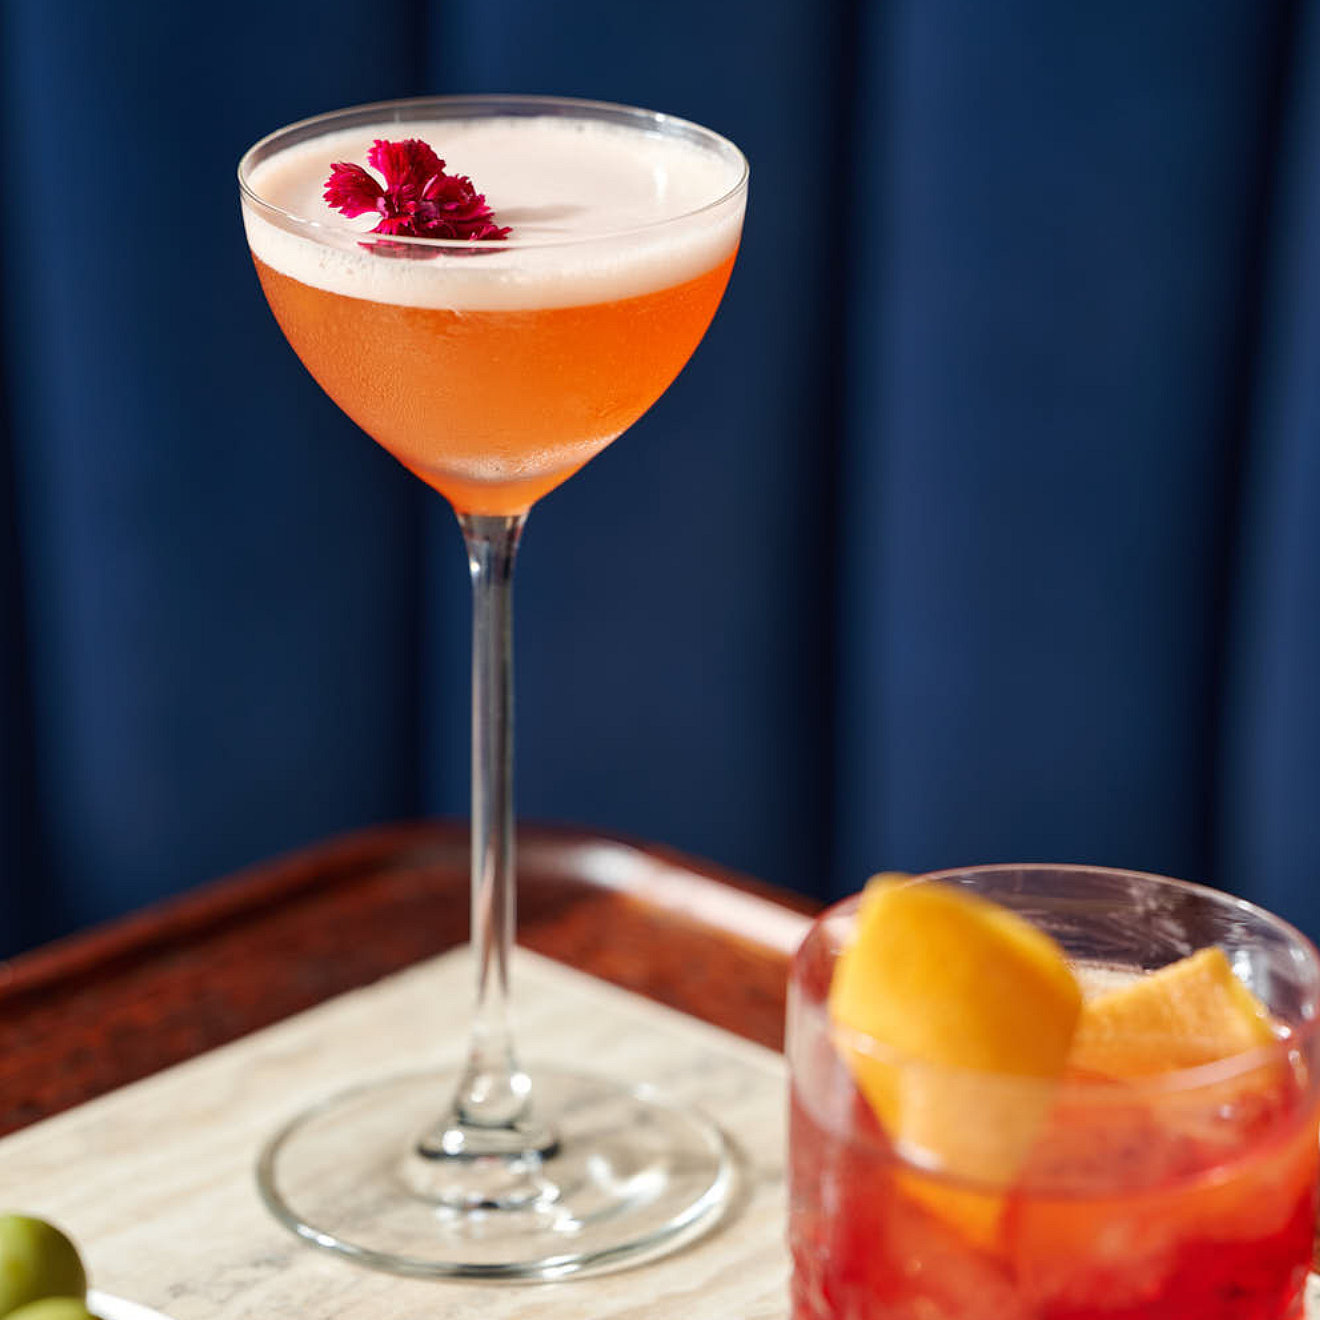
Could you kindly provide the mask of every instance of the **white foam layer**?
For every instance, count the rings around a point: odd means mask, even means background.
[[[593,120],[555,117],[495,117],[483,119],[381,124],[331,133],[283,150],[253,168],[248,187],[276,213],[243,200],[249,246],[264,263],[304,283],[341,294],[401,305],[469,310],[573,306],[635,296],[697,277],[733,253],[740,235],[745,191],[728,198],[744,171],[741,158],[684,139]],[[500,222],[513,228],[508,242],[474,251],[419,260],[381,256],[361,248],[359,236],[373,228],[372,215],[350,221],[331,209],[320,196],[334,161],[363,162],[374,138],[423,138],[445,160],[449,173],[469,174]]]

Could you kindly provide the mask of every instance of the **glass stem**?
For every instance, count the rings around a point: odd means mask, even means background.
[[[476,967],[475,1003],[466,1068],[455,1101],[457,1121],[473,1128],[508,1128],[520,1122],[529,1103],[529,1082],[517,1063],[509,1010],[509,963],[516,930],[515,856],[513,793],[513,726],[512,581],[516,554],[526,515],[512,516],[459,515],[468,556],[473,594],[471,823],[471,941]]]

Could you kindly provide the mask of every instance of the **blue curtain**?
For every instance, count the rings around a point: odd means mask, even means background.
[[[0,391],[0,954],[330,833],[373,822],[466,808],[468,583],[449,511],[342,418],[305,375],[265,310],[243,243],[232,170],[244,146],[281,123],[345,104],[421,92],[542,91],[648,104],[710,124],[740,142],[754,166],[746,240],[724,308],[689,369],[639,425],[532,514],[518,575],[520,812],[658,839],[821,897],[855,889],[870,871],[994,860],[1081,860],[1164,871],[1221,884],[1320,930],[1320,245],[1320,6],[1276,0],[1180,0],[1075,7],[1038,0],[735,0],[624,6],[599,0],[341,0],[193,7],[153,0],[0,3]]]

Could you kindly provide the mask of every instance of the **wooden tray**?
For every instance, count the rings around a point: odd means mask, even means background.
[[[0,964],[0,1136],[53,1115],[465,942],[468,928],[468,838],[466,824],[417,823],[368,830],[258,866],[187,896]],[[524,828],[519,841],[519,944],[774,1049],[781,1046],[787,961],[814,904],[735,873],[657,846],[563,829]]]

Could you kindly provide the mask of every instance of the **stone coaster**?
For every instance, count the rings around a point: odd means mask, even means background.
[[[253,1168],[261,1143],[284,1119],[310,1102],[353,1082],[458,1060],[463,1046],[472,979],[466,950],[442,956],[0,1141],[0,1199],[4,1206],[52,1218],[82,1245],[96,1287],[183,1320],[507,1320],[535,1314],[538,1320],[660,1320],[785,1320],[789,1258],[784,1243],[785,1072],[782,1058],[770,1051],[520,949],[513,968],[519,1033],[530,1072],[538,1060],[575,1066],[634,1083],[652,1082],[677,1101],[704,1109],[724,1127],[743,1160],[743,1198],[736,1212],[712,1235],[663,1260],[608,1275],[553,1284],[500,1286],[407,1279],[376,1273],[305,1246],[270,1218],[257,1196]]]

